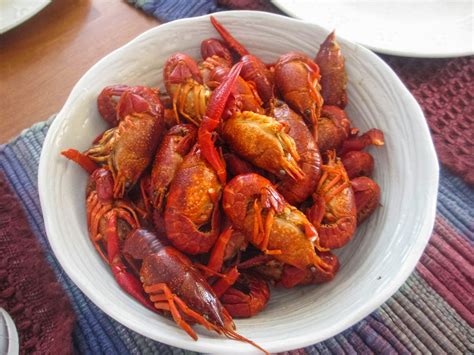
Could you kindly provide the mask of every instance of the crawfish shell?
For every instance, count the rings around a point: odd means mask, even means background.
[[[218,231],[219,210],[218,205],[222,190],[222,186],[214,169],[201,156],[199,149],[195,146],[185,158],[178,170],[170,186],[165,212],[165,224],[168,237],[175,247],[184,252],[191,254],[205,253],[210,250],[218,236]]]
[[[224,123],[222,133],[225,140],[232,150],[242,157],[258,167],[263,169],[280,177],[285,174],[284,167],[288,165],[288,159],[293,159],[284,149],[282,143],[277,139],[277,134],[286,135],[284,131],[284,126],[279,123],[272,117],[257,114],[246,111],[242,113],[236,113]],[[292,141],[292,137],[288,138]]]
[[[289,126],[288,134],[295,142],[300,159],[298,163],[304,173],[304,177],[296,183],[291,177],[287,176],[282,178],[278,184],[278,190],[290,204],[295,205],[300,203],[307,199],[314,191],[319,180],[320,174],[321,157],[317,146],[313,136],[301,117],[297,113],[292,110],[283,101],[274,100],[272,104],[273,108],[272,113],[276,120]]]

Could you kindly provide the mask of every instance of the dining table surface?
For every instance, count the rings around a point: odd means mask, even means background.
[[[74,85],[89,68],[105,55],[125,44],[144,31],[160,24],[158,20],[124,1],[98,0],[54,0],[36,15],[20,25],[0,35],[0,144],[6,143],[36,122],[45,120],[61,109]]]

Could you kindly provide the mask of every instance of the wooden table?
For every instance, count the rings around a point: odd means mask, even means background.
[[[60,110],[73,86],[84,73],[103,56],[126,43],[144,31],[159,24],[156,19],[147,15],[123,1],[113,0],[56,0],[28,21],[0,36],[0,144],[6,142],[36,122],[44,120]]]

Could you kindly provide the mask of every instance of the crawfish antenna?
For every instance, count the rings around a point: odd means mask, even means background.
[[[218,22],[216,18],[212,16],[210,16],[210,20],[215,29],[216,29],[227,44],[230,47],[236,52],[237,52],[240,57],[250,54],[246,48],[231,35],[223,25],[219,22]]]

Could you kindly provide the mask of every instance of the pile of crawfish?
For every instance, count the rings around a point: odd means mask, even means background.
[[[190,324],[197,323],[220,334],[258,346],[235,332],[233,317],[251,317],[264,309],[270,297],[270,285],[287,288],[331,281],[339,268],[338,258],[331,250],[345,246],[352,238],[356,229],[379,205],[380,188],[370,177],[374,164],[373,156],[363,150],[368,145],[384,145],[383,133],[375,128],[361,135],[344,112],[347,101],[344,60],[333,31],[322,44],[314,60],[302,53],[292,52],[280,56],[274,64],[266,64],[250,53],[212,16],[212,23],[223,39],[207,39],[201,43],[202,62],[198,63],[187,54],[177,53],[169,58],[164,67],[165,94],[153,87],[118,85],[105,87],[98,97],[98,111],[112,127],[95,139],[91,148],[82,153],[71,148],[62,154],[78,163],[90,173],[86,196],[88,230],[93,244],[122,288],[149,309],[169,315],[193,338],[198,339]]]

